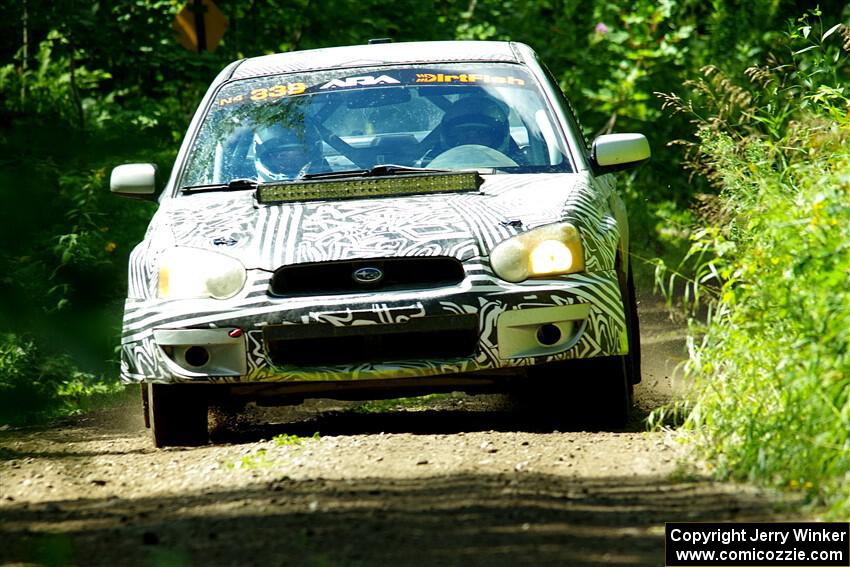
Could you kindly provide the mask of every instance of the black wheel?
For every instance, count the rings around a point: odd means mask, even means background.
[[[208,443],[208,397],[206,388],[202,385],[184,384],[148,384],[148,408],[150,427],[155,447],[172,446],[197,446]]]
[[[514,383],[510,393],[518,404],[520,409],[534,418],[554,426],[587,426],[607,428],[621,428],[627,423],[631,408],[631,390],[626,369],[626,356],[612,356],[551,363],[529,368],[526,379]]]
[[[637,309],[637,302],[632,269],[630,264],[626,278],[625,285],[622,285],[623,291],[624,311],[625,310],[629,351],[626,362],[626,368],[630,384],[633,385],[641,382],[641,354],[639,321]]]
[[[625,426],[628,421],[632,405],[632,385],[629,381],[628,365],[630,356],[610,356],[591,359],[585,361],[587,370],[580,384],[578,401],[582,404],[577,410],[578,415],[586,422],[604,427],[621,428]]]
[[[144,383],[140,384],[143,416],[145,427],[149,429],[150,427],[149,405],[148,400],[148,385]]]

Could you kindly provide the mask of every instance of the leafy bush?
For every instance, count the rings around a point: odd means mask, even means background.
[[[11,334],[0,336],[0,423],[26,423],[57,415],[75,413],[85,408],[85,402],[93,396],[114,393],[121,389],[118,385],[105,383],[95,376],[76,370],[67,355],[44,356],[31,340]]]
[[[0,371],[2,394],[0,421],[27,422],[80,410],[92,396],[116,390],[117,362],[114,354],[120,327],[121,308],[126,284],[126,260],[134,243],[139,240],[154,207],[113,198],[106,189],[109,167],[117,160],[137,161],[146,159],[166,165],[176,149],[165,145],[172,139],[167,129],[138,129],[131,121],[103,120],[110,104],[83,104],[85,129],[81,129],[67,82],[67,60],[54,58],[45,44],[41,46],[39,67],[20,76],[2,78],[10,66],[0,69],[0,92],[15,92],[0,103],[0,123],[5,111],[14,117],[0,133],[0,182],[4,203],[0,217],[0,274],[0,333],[8,333],[3,343],[4,362]],[[85,74],[81,68],[76,69],[79,92],[91,94],[94,86],[80,81]],[[23,106],[16,92],[23,76],[27,81],[29,95]]]
[[[758,481],[805,492],[813,501],[827,503],[845,517],[850,511],[850,292],[847,286],[850,260],[850,101],[842,86],[847,83],[850,30],[840,24],[824,31],[814,13],[798,21],[786,37],[787,56],[777,55],[769,66],[750,68],[741,84],[714,68],[706,69],[703,78],[690,84],[694,97],[690,102],[667,94],[666,105],[691,116],[697,127],[697,140],[691,145],[690,166],[721,189],[711,208],[702,212],[702,226],[693,235],[688,259],[696,268],[696,277],[690,281],[688,300],[709,307],[707,322],[692,325],[690,360],[686,369],[695,382],[686,423],[720,476]]]

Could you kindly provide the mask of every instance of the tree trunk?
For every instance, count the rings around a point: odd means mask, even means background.
[[[81,131],[85,129],[85,120],[84,111],[80,94],[76,81],[76,66],[75,61],[76,51],[74,42],[69,37],[69,47],[70,51],[69,58],[70,87],[74,105],[78,115],[78,125]]]
[[[28,38],[28,9],[27,0],[22,0],[22,51],[21,74],[21,88],[20,95],[22,107],[24,105],[27,97],[26,81],[28,66],[29,36]]]

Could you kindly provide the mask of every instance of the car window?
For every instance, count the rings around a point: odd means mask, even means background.
[[[422,67],[413,66],[339,70],[244,79],[225,84],[217,93],[189,152],[179,186],[226,183],[234,179],[251,179],[263,182],[295,179],[310,174],[372,168],[383,164],[455,170],[476,169],[512,173],[571,170],[564,143],[534,78],[520,65],[471,63]]]

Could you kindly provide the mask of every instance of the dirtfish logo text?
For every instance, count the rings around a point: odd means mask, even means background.
[[[476,83],[497,84],[519,86],[524,86],[525,82],[523,79],[511,76],[496,76],[481,74],[464,74],[454,75],[439,73],[416,73],[416,83]]]

